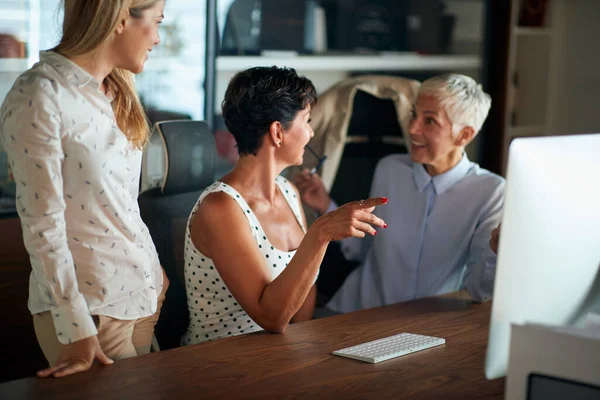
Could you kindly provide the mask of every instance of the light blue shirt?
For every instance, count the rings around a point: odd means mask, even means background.
[[[427,173],[423,165],[413,163],[408,155],[392,155],[381,159],[374,174],[370,197],[388,197],[388,204],[376,208],[374,212],[388,224],[388,229],[379,229],[376,236],[367,235],[364,239],[352,238],[341,241],[342,252],[347,259],[361,262],[360,266],[353,271],[327,305],[330,309],[340,312],[348,312],[406,301],[413,299],[465,289],[477,300],[484,300],[492,296],[496,257],[489,245],[491,231],[500,223],[505,183],[503,178],[479,167],[464,155],[457,165],[443,174],[432,177]]]

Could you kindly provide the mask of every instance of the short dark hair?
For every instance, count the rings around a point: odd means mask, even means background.
[[[237,73],[229,83],[222,105],[222,114],[227,128],[233,135],[237,143],[238,153],[242,155],[256,154],[263,141],[265,135],[274,121],[279,121],[286,130],[298,113],[307,107],[315,104],[317,99],[315,87],[310,80],[303,76],[299,76],[293,68],[270,67],[255,67]]]

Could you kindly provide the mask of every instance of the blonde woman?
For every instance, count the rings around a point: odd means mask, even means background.
[[[60,377],[89,369],[94,360],[109,364],[115,359],[130,357],[149,352],[153,332],[168,285],[148,231],[140,217],[137,200],[142,149],[148,138],[149,128],[133,84],[133,74],[142,71],[149,52],[159,43],[158,26],[163,18],[164,0],[64,0],[63,36],[57,47],[40,53],[40,61],[18,78],[0,109],[0,135],[8,154],[17,185],[17,204],[23,230],[23,236],[31,261],[29,308],[33,316],[37,339],[51,367],[38,372],[39,377]]]

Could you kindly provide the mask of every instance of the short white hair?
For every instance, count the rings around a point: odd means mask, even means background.
[[[479,132],[488,114],[491,104],[491,98],[475,80],[465,75],[451,73],[433,77],[424,81],[419,88],[418,95],[428,95],[436,97],[446,112],[452,124],[453,132],[456,135],[464,127],[469,126],[473,128],[476,134]]]

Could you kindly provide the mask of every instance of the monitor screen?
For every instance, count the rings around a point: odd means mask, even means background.
[[[505,376],[508,362],[511,324],[532,322],[553,325],[573,324],[600,300],[600,186],[600,134],[576,135],[515,139],[510,146],[505,203],[500,239],[485,371],[488,380]]]

